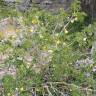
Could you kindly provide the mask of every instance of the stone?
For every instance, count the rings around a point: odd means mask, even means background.
[[[16,0],[3,0],[6,2],[16,2]]]
[[[28,10],[30,8],[31,4],[31,0],[23,0],[20,4],[16,6],[17,10],[21,11],[19,12],[24,12]]]
[[[88,58],[80,60],[77,60],[75,63],[75,67],[76,69],[80,69],[85,68],[94,64],[94,60],[92,58],[88,57]]]
[[[0,37],[3,38],[8,38],[13,35],[16,35],[16,23],[14,18],[7,17],[9,18],[6,18],[0,21]]]
[[[35,4],[36,6],[41,8],[42,9],[56,11],[60,8],[64,8],[65,10],[69,9],[70,5],[73,0],[58,0],[60,1],[56,0],[20,0],[20,3],[14,5],[14,1],[15,3],[19,0],[3,0],[5,1],[8,6],[9,4],[9,6],[13,4],[13,5],[17,7],[15,8],[21,12],[26,12],[31,6]]]

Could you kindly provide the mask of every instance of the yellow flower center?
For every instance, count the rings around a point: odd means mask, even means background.
[[[38,17],[37,19],[36,17],[32,19],[32,24],[34,24],[34,25],[39,23]]]

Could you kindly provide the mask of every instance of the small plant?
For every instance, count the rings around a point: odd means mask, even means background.
[[[93,74],[92,69],[94,66],[93,62],[88,66],[80,63],[81,65],[75,63],[79,60],[82,60],[82,57],[84,60],[89,56],[87,55],[88,51],[92,45],[93,39],[92,35],[96,24],[92,24],[87,26],[85,20],[85,19],[87,15],[83,12],[81,10],[80,6],[80,2],[77,1],[79,0],[75,0],[72,5],[70,10],[71,11],[67,13],[62,9],[61,8],[58,14],[54,14],[50,12],[45,13],[47,12],[44,10],[40,10],[36,8],[29,9],[26,13],[18,14],[18,12],[14,13],[17,14],[15,18],[19,21],[20,27],[15,38],[10,37],[6,40],[4,41],[1,37],[0,48],[0,53],[8,55],[4,61],[4,66],[8,66],[9,69],[12,66],[14,66],[16,70],[16,74],[12,77],[11,75],[7,75],[2,78],[3,87],[4,95],[7,96],[39,96],[62,96],[66,95],[71,96],[87,96],[93,96],[93,93],[96,87],[95,80],[93,77],[96,74]],[[9,10],[9,15],[3,14],[5,16],[10,16],[10,15],[14,17],[13,14],[11,10]]]

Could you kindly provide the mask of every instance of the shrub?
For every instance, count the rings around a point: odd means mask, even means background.
[[[77,61],[88,57],[87,55],[88,51],[92,45],[93,39],[92,34],[94,30],[94,23],[92,26],[92,24],[88,26],[86,24],[85,19],[87,15],[83,12],[80,10],[79,2],[75,1],[72,5],[72,7],[71,11],[67,13],[62,9],[61,8],[58,14],[54,14],[49,12],[45,13],[47,12],[44,10],[40,10],[36,8],[33,8],[27,11],[26,13],[22,14],[17,14],[18,17],[16,17],[22,26],[18,33],[16,38],[9,38],[5,43],[5,41],[0,43],[0,53],[6,54],[6,52],[6,50],[12,49],[13,50],[9,53],[7,52],[9,56],[5,61],[5,66],[15,66],[16,70],[16,76],[13,77],[8,75],[3,77],[2,81],[3,83],[4,91],[6,96],[10,96],[18,94],[18,96],[31,96],[32,94],[40,96],[46,95],[49,96],[64,96],[62,95],[66,94],[69,96],[85,96],[85,91],[88,96],[93,96],[92,92],[95,87],[95,79],[93,79],[92,69],[95,65],[91,64],[86,67],[82,66],[77,66],[79,70],[76,68],[76,63]],[[88,77],[86,74],[88,74],[89,73]],[[15,44],[16,46],[13,45]]]

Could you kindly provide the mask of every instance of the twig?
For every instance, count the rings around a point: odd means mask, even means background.
[[[96,92],[96,90],[93,90],[89,88],[84,88],[80,86],[74,85],[76,84],[69,84],[63,81],[64,82],[47,82],[47,84],[62,84],[66,86],[67,86],[71,87],[69,88],[74,87],[82,91],[83,90],[91,91],[92,92]]]
[[[49,94],[48,96],[53,96],[49,89],[47,85],[45,85],[44,88],[46,88],[46,89]]]
[[[71,21],[73,17],[71,17],[69,21],[68,21],[66,25],[65,24],[60,33],[62,33],[64,29],[68,26]]]

